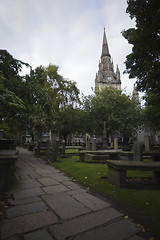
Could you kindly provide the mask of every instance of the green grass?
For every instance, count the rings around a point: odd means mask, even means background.
[[[108,172],[107,164],[96,164],[84,163],[78,162],[78,156],[68,157],[69,158],[60,159],[59,158],[60,162],[53,163],[53,167],[54,166],[61,170],[65,172],[76,181],[89,188],[107,195],[111,197],[111,199],[115,199],[137,211],[144,215],[146,220],[145,225],[146,229],[151,229],[152,234],[157,238],[155,239],[160,239],[160,230],[159,226],[160,222],[160,190],[140,190],[125,188],[119,188],[112,185],[100,178],[107,176]],[[152,177],[152,172],[128,171],[127,176],[132,177]],[[141,222],[137,224],[142,224]]]
[[[65,153],[74,153],[72,154],[77,153],[78,155],[79,151],[78,149],[65,149]]]

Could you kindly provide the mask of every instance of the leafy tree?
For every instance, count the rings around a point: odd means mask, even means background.
[[[160,129],[160,109],[159,105],[160,101],[160,91],[157,90],[159,89],[152,89],[151,91],[147,92],[145,96],[146,102],[144,110],[144,115],[145,123],[146,125],[151,127],[154,131],[156,131]]]
[[[79,100],[79,91],[76,86],[76,83],[63,78],[58,72],[58,66],[50,64],[48,67],[39,66],[34,70],[30,68],[30,74],[22,77],[19,73],[24,65],[28,67],[29,65],[12,57],[6,50],[0,50],[0,98],[1,102],[0,111],[0,127],[5,128],[5,132],[7,132],[11,135],[16,135],[21,132],[27,130],[32,133],[36,133],[39,139],[43,132],[55,128],[62,133],[66,132],[67,126],[63,120],[68,118],[71,111],[66,110],[75,105]]]
[[[105,121],[106,123],[107,131],[110,135],[111,134],[116,131],[117,131],[121,134],[129,136],[131,135],[139,124],[140,122],[140,113],[141,111],[135,100],[130,98],[124,94],[123,94],[118,90],[114,89],[111,87],[107,87],[107,88],[103,90],[99,93],[96,95],[89,96],[85,99],[84,104],[84,111],[86,112],[86,116],[88,120],[88,124],[86,124],[87,127],[89,131],[88,132],[96,134],[102,135],[103,127]]]
[[[42,132],[55,129],[61,133],[62,133],[66,136],[70,128],[66,124],[63,120],[68,118],[70,113],[67,109],[71,108],[79,99],[78,95],[79,91],[76,86],[75,83],[65,79],[58,73],[58,66],[50,64],[48,67],[43,67],[41,66],[36,68],[35,70],[31,70],[30,75],[26,76],[26,87],[27,85],[29,90],[28,95],[26,99],[28,108],[28,119],[29,127],[31,131],[37,133],[39,139],[42,134]]]
[[[160,124],[160,120],[159,116],[160,108],[159,101],[160,103],[160,94],[159,96],[160,88],[160,5],[159,1],[155,0],[127,0],[128,5],[127,10],[132,20],[134,18],[136,23],[136,27],[123,31],[123,36],[127,39],[129,43],[133,45],[132,53],[127,56],[126,61],[126,68],[130,78],[137,78],[137,86],[140,91],[146,92],[146,113],[152,124],[155,128],[159,128]]]
[[[20,117],[23,115],[23,111],[25,108],[24,103],[20,95],[22,95],[21,90],[23,84],[23,80],[21,76],[20,78],[19,72],[21,71],[23,65],[29,66],[29,65],[13,58],[6,50],[0,50],[0,98],[1,102],[0,109],[0,127],[4,129],[6,133],[10,135],[14,135],[17,131],[21,130],[23,120],[24,119]]]

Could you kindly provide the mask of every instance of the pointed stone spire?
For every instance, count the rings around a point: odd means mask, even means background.
[[[104,29],[103,42],[102,49],[102,53],[101,57],[105,56],[109,56],[110,57],[108,45],[105,31],[105,27]]]
[[[105,27],[104,29],[103,38],[102,50],[101,59],[99,63],[99,68],[98,73],[95,79],[95,91],[99,91],[99,92],[109,86],[111,86],[116,89],[121,90],[121,87],[120,72],[117,66],[117,71],[115,74],[114,69],[113,60],[110,55],[107,40],[105,31]]]
[[[117,64],[116,75],[117,81],[120,81],[120,72]]]

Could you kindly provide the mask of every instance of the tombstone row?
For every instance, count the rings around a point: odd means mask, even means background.
[[[95,136],[94,135],[92,139],[88,136],[90,135],[87,135],[86,140],[86,150],[88,151],[93,150],[91,151],[96,151],[97,149],[97,140]],[[114,142],[111,142],[111,146],[109,146],[115,150],[118,150],[118,138],[114,138]],[[108,146],[106,137],[105,139],[103,138],[102,148],[103,150],[107,150]]]

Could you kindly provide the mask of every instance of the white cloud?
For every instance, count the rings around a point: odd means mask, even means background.
[[[123,76],[123,72],[125,68],[124,63],[126,55],[130,53],[131,49],[127,42],[122,36],[121,31],[128,28],[134,24],[125,12],[126,8],[126,1],[122,0],[65,0],[16,0],[0,0],[0,32],[1,36],[0,43],[1,48],[5,48],[16,58],[29,63],[33,67],[41,65],[47,66],[50,63],[59,65],[61,74],[66,78],[76,81],[79,88],[82,93],[88,94],[94,86],[95,75],[98,70],[98,63],[100,58],[101,52],[103,32],[103,28],[105,25],[107,35],[110,53],[113,58],[115,68],[118,63],[121,72],[122,82],[122,88],[127,87],[127,91],[131,92],[133,85],[132,80],[128,80],[127,75]]]

